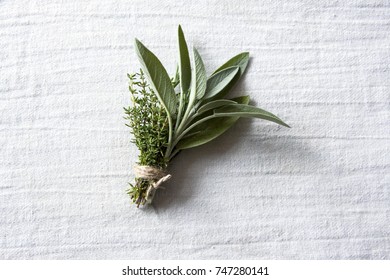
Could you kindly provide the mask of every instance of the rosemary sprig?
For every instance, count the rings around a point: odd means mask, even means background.
[[[203,60],[198,52],[194,47],[192,65],[183,31],[179,25],[178,32],[179,54],[179,62],[176,74],[173,78],[169,77],[166,70],[156,56],[139,41],[135,39],[135,48],[142,66],[139,73],[128,75],[130,82],[129,88],[134,106],[125,109],[126,118],[134,136],[134,141],[140,152],[138,163],[144,169],[153,171],[154,176],[146,175],[138,176],[135,180],[135,185],[131,184],[128,193],[138,206],[152,201],[155,191],[161,183],[170,177],[163,172],[176,154],[182,150],[205,144],[219,136],[227,130],[241,117],[254,117],[270,121],[288,127],[281,119],[271,113],[259,108],[249,105],[249,96],[242,96],[227,100],[225,97],[244,73],[249,60],[249,53],[245,52],[237,55],[218,68],[211,76],[207,78]],[[180,83],[180,89],[177,94],[174,89]]]

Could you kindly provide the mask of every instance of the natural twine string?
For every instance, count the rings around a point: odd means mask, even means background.
[[[148,199],[151,195],[151,192],[156,190],[161,187],[162,184],[167,181],[171,178],[171,175],[166,173],[164,170],[151,166],[139,165],[135,165],[134,168],[135,173],[136,177],[148,180],[154,180],[154,181],[149,187],[147,190],[146,196]]]

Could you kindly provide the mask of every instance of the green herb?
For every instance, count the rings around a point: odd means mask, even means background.
[[[249,96],[242,96],[230,99],[225,97],[243,74],[249,61],[249,53],[245,52],[237,55],[222,65],[208,78],[203,61],[198,51],[194,47],[192,57],[192,66],[187,44],[182,29],[178,26],[179,62],[175,76],[171,78],[158,58],[137,39],[135,41],[135,48],[142,67],[139,73],[128,75],[130,82],[129,88],[133,104],[130,108],[125,108],[126,118],[134,136],[134,141],[140,152],[138,163],[138,175],[135,179],[135,184],[131,184],[128,193],[138,206],[152,201],[155,192],[164,181],[168,180],[170,176],[165,173],[170,161],[182,150],[202,145],[218,137],[230,128],[240,117],[264,119],[288,127],[280,118],[262,109],[249,105]]]

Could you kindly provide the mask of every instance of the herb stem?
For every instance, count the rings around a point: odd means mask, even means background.
[[[184,98],[184,94],[182,89],[181,89],[179,97],[179,106],[178,113],[175,126],[175,131],[177,130],[181,120],[181,116],[183,112]]]
[[[173,128],[172,130],[172,120],[171,116],[168,115],[169,130],[168,143],[168,144],[165,155],[165,159],[168,160],[171,152],[172,146],[173,148],[172,141],[173,134],[172,132]]]
[[[215,115],[211,115],[211,116],[206,117],[198,121],[191,125],[176,137],[175,138],[173,142],[173,147],[176,146],[179,141],[192,129],[198,125],[210,119],[215,118]]]
[[[175,149],[171,154],[169,158],[170,162],[180,151],[179,149]]]

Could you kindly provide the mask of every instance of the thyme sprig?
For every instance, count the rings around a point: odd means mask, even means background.
[[[139,73],[131,74],[127,74],[130,82],[129,88],[133,105],[125,109],[126,118],[130,122],[126,125],[130,127],[134,138],[132,141],[137,147],[140,152],[138,160],[138,165],[149,165],[164,169],[168,166],[168,159],[164,156],[168,145],[168,121],[166,112],[159,101],[154,92],[150,87],[141,68]],[[129,183],[130,188],[127,192],[131,197],[133,202],[139,206],[147,201],[145,196],[147,189],[152,181],[141,178],[136,178],[134,185]]]
[[[178,31],[179,61],[176,73],[171,79],[158,58],[136,38],[135,43],[135,48],[142,66],[139,73],[128,75],[130,82],[129,88],[133,105],[125,109],[126,118],[134,136],[134,142],[140,152],[138,165],[158,170],[165,170],[174,156],[182,150],[199,146],[209,142],[224,133],[241,117],[264,119],[288,127],[281,119],[271,113],[259,108],[249,105],[249,96],[241,96],[230,99],[224,98],[244,73],[249,60],[249,53],[245,52],[235,56],[218,68],[211,76],[207,78],[203,61],[198,51],[193,48],[193,59],[191,60],[183,31],[179,25]],[[152,201],[157,186],[171,175],[159,178],[141,177],[135,179],[135,184],[131,184],[128,193],[133,201],[138,206]],[[178,93],[174,89],[180,84]],[[161,175],[165,172],[156,172]]]

